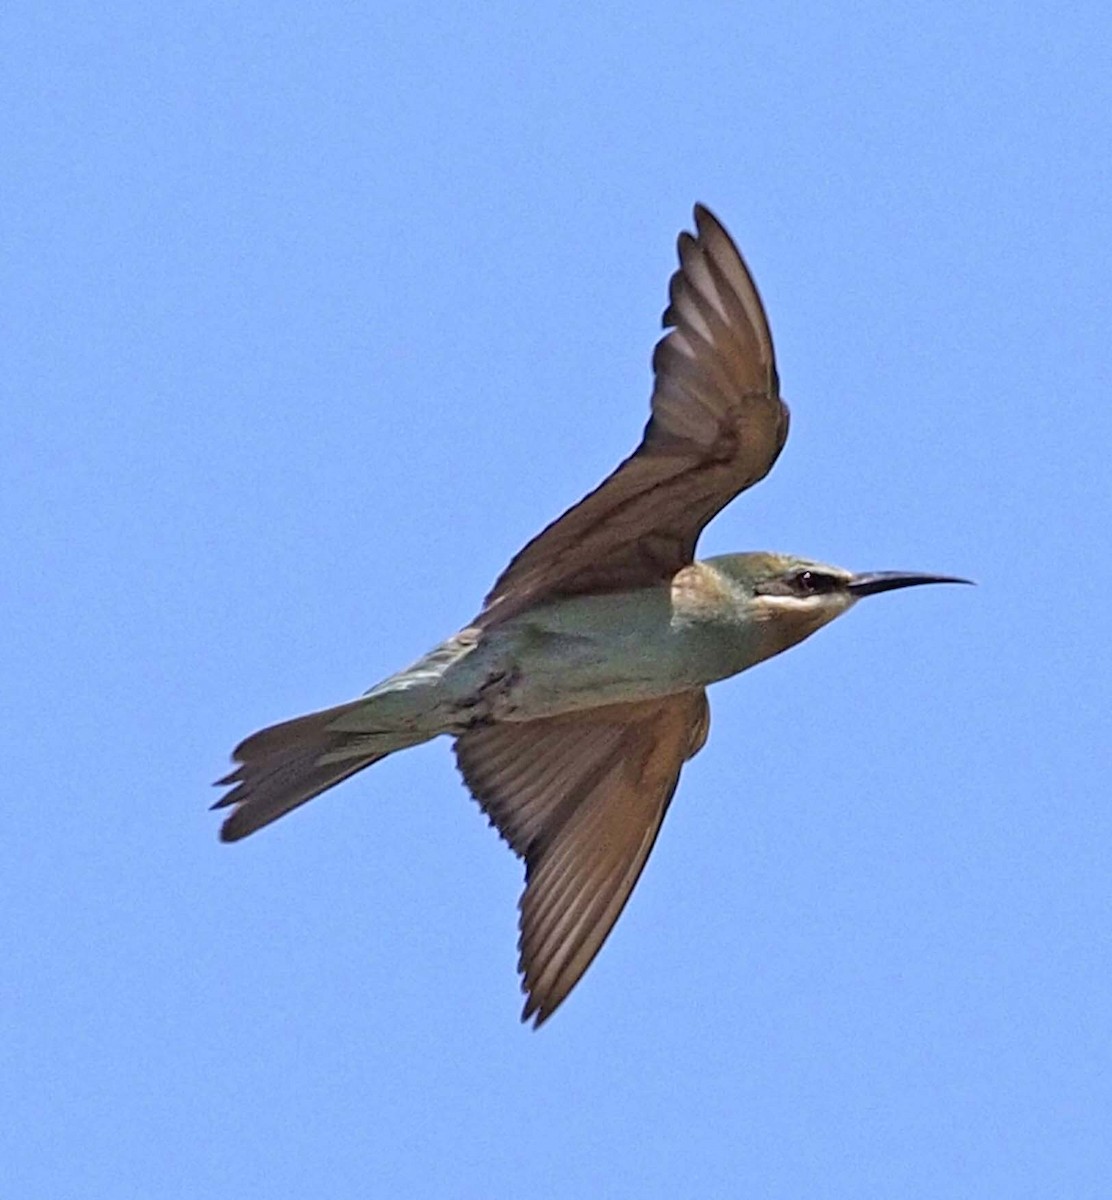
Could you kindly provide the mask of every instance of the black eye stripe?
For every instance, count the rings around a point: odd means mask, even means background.
[[[845,586],[845,579],[809,568],[774,577],[756,585],[755,592],[759,595],[783,596],[801,598],[836,592]]]
[[[792,579],[793,590],[802,595],[814,595],[828,593],[838,588],[839,582],[835,577],[819,572],[811,570],[805,570],[796,574]]]

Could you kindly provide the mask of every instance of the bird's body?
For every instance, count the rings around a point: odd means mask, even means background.
[[[488,630],[466,627],[407,668],[381,682],[331,723],[330,729],[364,737],[361,749],[382,748],[399,735],[457,735],[486,722],[525,722],[632,701],[650,700],[696,690],[746,669],[779,650],[775,624],[751,619],[752,598],[719,566],[748,556],[730,556],[685,567],[671,583],[610,594],[579,596],[531,608]]]
[[[465,630],[456,636],[472,649],[443,674],[443,684],[455,704],[462,704],[458,732],[476,722],[471,707],[475,695],[487,696],[482,719],[527,721],[614,703],[652,699],[701,688],[739,672],[768,656],[767,628],[749,619],[749,598],[710,561],[685,568],[666,584],[609,594],[577,596],[531,608],[490,630]]]
[[[673,328],[656,347],[653,413],[640,446],[603,484],[529,543],[502,574],[473,622],[418,661],[352,702],[264,729],[236,747],[237,768],[221,782],[233,787],[216,806],[235,806],[221,830],[224,840],[237,841],[390,753],[445,735],[455,738],[457,761],[467,785],[510,846],[525,859],[527,885],[521,904],[521,966],[527,998],[524,1016],[545,1020],[573,988],[611,930],[648,856],[685,761],[704,745],[710,724],[705,688],[795,645],[869,593],[953,579],[893,572],[864,575],[790,556],[751,552],[696,562],[692,553],[701,527],[735,495],[767,474],[783,445],[788,429],[766,318],[752,279],[727,234],[706,209],[696,208],[697,238],[683,233],[664,324]]]

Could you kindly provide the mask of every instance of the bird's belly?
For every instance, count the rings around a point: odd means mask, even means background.
[[[723,643],[723,630],[697,629],[676,620],[666,589],[647,589],[637,592],[569,599],[530,612],[487,634],[500,643],[496,656],[513,665],[495,709],[496,720],[529,720],[575,710],[653,698],[698,688],[739,670]]]

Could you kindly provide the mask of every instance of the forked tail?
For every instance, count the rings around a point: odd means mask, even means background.
[[[240,765],[216,784],[232,788],[212,808],[236,807],[221,826],[221,839],[229,843],[249,835],[396,750],[424,742],[435,734],[408,732],[374,735],[334,729],[332,724],[368,705],[365,698],[270,726],[248,737],[235,748],[232,758]]]
[[[470,676],[445,689],[445,683],[480,644],[475,630],[465,630],[442,643],[410,667],[386,679],[361,698],[265,728],[242,741],[232,753],[239,766],[216,784],[232,788],[212,808],[236,807],[220,828],[223,841],[240,840],[394,751],[423,743],[453,728],[453,704],[471,694]]]

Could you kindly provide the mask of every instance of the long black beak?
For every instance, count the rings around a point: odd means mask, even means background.
[[[887,591],[914,586],[944,583],[973,584],[969,579],[921,573],[887,571],[856,574],[848,584],[848,591],[855,597],[867,596]]]

